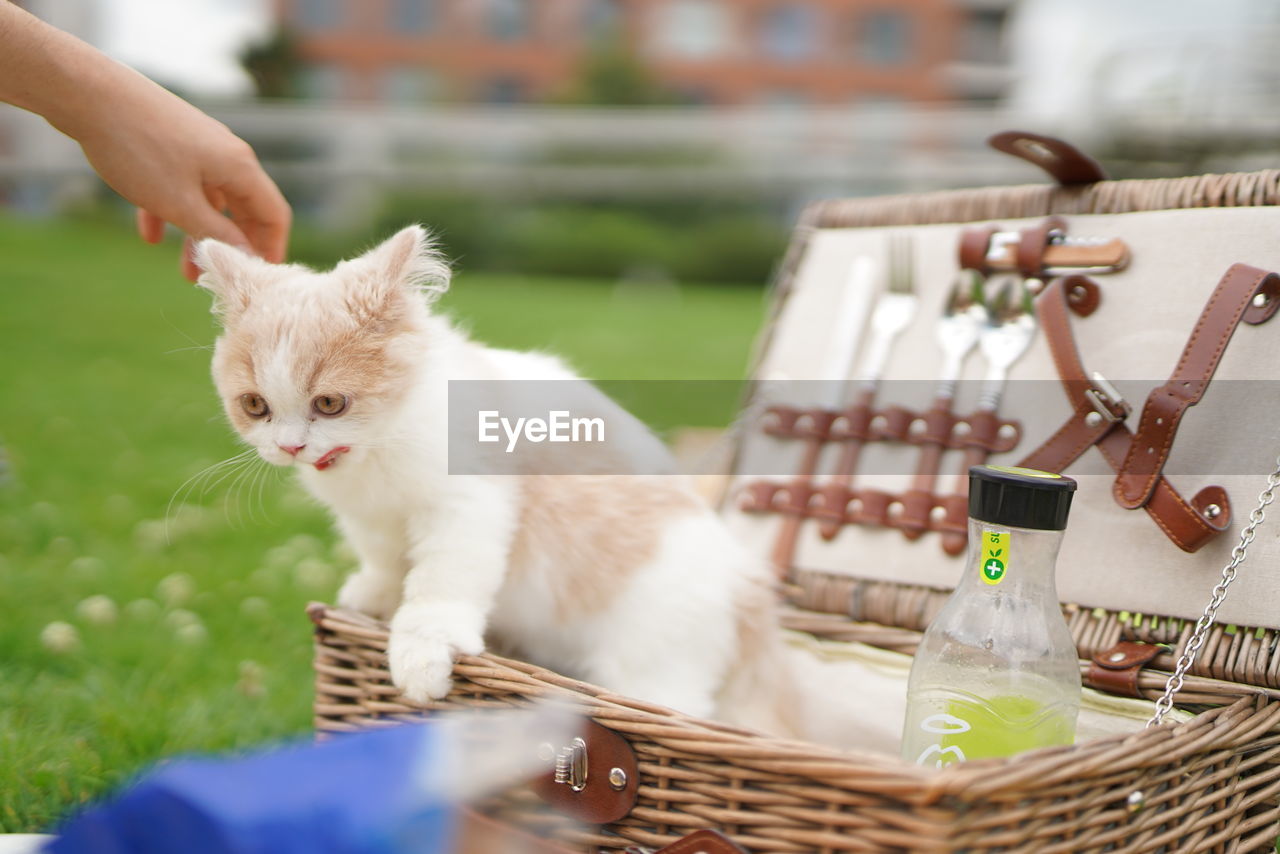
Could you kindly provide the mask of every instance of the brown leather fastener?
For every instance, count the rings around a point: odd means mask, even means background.
[[[1062,384],[1074,411],[1071,417],[1051,438],[1017,464],[1057,472],[1064,470],[1095,443],[1114,472],[1119,473],[1132,444],[1133,435],[1124,423],[1126,411],[1122,401],[1112,400],[1107,390],[1086,376],[1072,332],[1069,317],[1071,306],[1068,294],[1088,281],[1084,276],[1072,276],[1054,280],[1037,299],[1037,314]],[[1149,500],[1142,507],[1175,545],[1187,552],[1196,551],[1230,524],[1231,510],[1224,491],[1215,486],[1202,490],[1191,503],[1182,498],[1163,475],[1159,475]],[[1219,512],[1211,513],[1209,504],[1216,504]]]
[[[739,846],[726,836],[716,830],[704,829],[690,834],[653,853],[656,854],[715,854],[746,854],[746,850]],[[630,846],[625,849],[626,854],[647,854],[646,849]]]
[[[994,149],[1020,158],[1040,167],[1061,185],[1066,186],[1092,183],[1108,179],[1107,174],[1098,162],[1063,140],[1029,132],[1012,130],[995,134],[987,140],[987,144]]]
[[[913,423],[918,417],[917,413],[904,407],[893,405],[874,413],[870,422],[870,436],[872,440],[905,441],[910,437],[910,430]]]
[[[970,415],[959,419],[970,426],[967,435],[957,437],[956,444],[963,448],[977,448],[990,453],[1005,453],[1016,447],[1021,437],[1021,422],[1001,419],[993,410],[979,409]]]
[[[987,260],[992,238],[999,229],[993,225],[967,228],[961,232],[959,246],[959,265],[961,269],[971,269],[987,275],[992,270]]]
[[[1243,264],[1233,264],[1222,277],[1201,314],[1178,363],[1168,381],[1149,394],[1136,431],[1113,487],[1113,496],[1122,507],[1134,509],[1146,503],[1155,489],[1157,480],[1167,460],[1180,422],[1187,410],[1201,400],[1236,329],[1251,307],[1258,309],[1254,323],[1263,322],[1271,316],[1280,302],[1280,276]],[[1263,306],[1253,306],[1255,297],[1263,297]]]
[[[1041,277],[1046,266],[1045,253],[1054,232],[1066,233],[1066,222],[1061,217],[1051,216],[1033,226],[1020,230],[1015,255],[1018,272],[1029,278]]]
[[[1140,698],[1139,681],[1139,672],[1161,652],[1162,648],[1156,645],[1122,640],[1108,649],[1095,653],[1084,676],[1084,682],[1089,687],[1120,696]]]
[[[639,779],[636,756],[630,744],[620,735],[589,719],[579,737],[585,742],[586,758],[586,775],[581,789],[575,792],[569,784],[556,782],[554,770],[534,780],[531,787],[542,799],[559,812],[578,820],[592,824],[603,824],[619,820],[630,812],[637,800]],[[614,788],[619,776],[612,773],[616,768],[625,776],[621,788]]]

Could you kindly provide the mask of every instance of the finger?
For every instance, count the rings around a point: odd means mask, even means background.
[[[183,230],[191,239],[213,238],[246,251],[253,251],[250,241],[238,225],[211,205],[202,196],[181,207],[182,217],[173,219],[174,224]]]
[[[163,239],[165,224],[164,220],[139,207],[136,211],[136,222],[138,233],[143,240],[150,244],[158,244]]]
[[[291,208],[278,188],[261,169],[244,170],[235,182],[222,186],[230,213],[237,223],[241,225],[249,237],[255,250],[267,260],[276,263],[284,261],[292,218]]]
[[[185,237],[183,243],[180,266],[183,275],[188,281],[195,282],[199,277],[201,271],[194,261],[195,245],[195,241],[190,237]]]

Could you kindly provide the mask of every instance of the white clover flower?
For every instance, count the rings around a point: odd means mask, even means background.
[[[331,587],[335,581],[335,571],[333,567],[326,563],[315,558],[308,558],[299,562],[293,573],[294,582],[300,587],[311,590],[322,590]]]
[[[320,554],[323,550],[323,545],[321,541],[314,536],[303,533],[292,537],[286,542],[285,546],[298,554],[305,555],[315,555]]]
[[[277,546],[268,550],[264,556],[266,566],[271,567],[285,567],[293,564],[299,557],[295,550],[287,546]]]
[[[159,599],[171,607],[183,604],[190,600],[196,591],[195,583],[191,576],[181,572],[168,575],[157,584],[157,592]]]
[[[266,694],[265,685],[266,672],[262,665],[253,660],[244,660],[239,663],[238,669],[239,677],[236,686],[237,691],[248,697],[255,698],[261,697]]]
[[[178,627],[175,631],[175,636],[180,641],[192,645],[196,645],[204,643],[208,638],[208,632],[204,625],[198,622],[195,622]]]
[[[189,625],[197,625],[201,622],[199,616],[191,611],[183,609],[176,609],[165,614],[164,621],[171,628],[178,630]]]
[[[161,613],[161,608],[159,604],[153,600],[146,598],[142,598],[131,601],[124,608],[126,615],[132,619],[147,621],[153,620]]]
[[[136,506],[133,501],[129,496],[121,494],[113,494],[106,499],[104,505],[106,512],[113,517],[120,519],[125,519],[132,516],[136,513]]]
[[[69,563],[68,567],[69,571],[79,576],[86,578],[92,578],[101,574],[105,568],[105,563],[101,558],[91,555],[86,555],[76,558]]]
[[[61,515],[60,509],[55,505],[46,501],[40,501],[31,505],[30,512],[32,517],[47,522],[55,522],[59,520]]]
[[[118,609],[115,602],[108,596],[99,594],[84,599],[77,605],[76,610],[77,615],[88,622],[99,625],[107,625],[115,622],[118,616]]]
[[[274,569],[267,567],[261,567],[251,573],[248,580],[251,587],[257,589],[275,589],[279,586],[280,580],[278,572]]]
[[[331,549],[331,554],[334,561],[340,564],[353,564],[357,562],[358,557],[350,545],[344,540],[340,539],[335,541]]]
[[[267,600],[261,597],[255,596],[250,596],[241,601],[239,608],[242,614],[249,617],[262,617],[267,615],[270,610]]]
[[[135,525],[133,530],[134,540],[140,549],[150,552],[157,552],[163,550],[168,544],[168,531],[164,520],[142,520]]]
[[[45,626],[40,635],[42,645],[51,652],[62,654],[72,652],[80,647],[80,639],[77,630],[69,623],[61,621],[54,621]]]
[[[54,538],[50,541],[46,550],[48,554],[63,556],[74,554],[76,550],[76,544],[71,538],[64,536],[59,536]]]

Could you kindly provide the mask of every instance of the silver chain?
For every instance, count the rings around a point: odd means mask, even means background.
[[[1212,592],[1211,599],[1197,623],[1195,629],[1166,684],[1164,693],[1156,703],[1153,716],[1147,723],[1148,727],[1160,724],[1163,718],[1173,707],[1175,694],[1182,688],[1186,674],[1198,655],[1216,618],[1216,614],[1226,597],[1227,589],[1236,577],[1239,566],[1244,562],[1248,548],[1255,536],[1256,530],[1265,519],[1265,510],[1276,498],[1275,492],[1280,483],[1280,457],[1276,462],[1276,469],[1268,475],[1266,488],[1260,493],[1257,506],[1249,513],[1249,523],[1241,530],[1239,543],[1232,549],[1230,562],[1222,569],[1221,579]]]

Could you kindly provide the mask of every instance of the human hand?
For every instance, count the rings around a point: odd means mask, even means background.
[[[145,241],[158,242],[168,221],[187,233],[188,247],[183,256],[183,271],[193,281],[198,272],[189,258],[191,241],[212,237],[277,262],[283,261],[291,219],[290,208],[247,144],[220,123],[133,70],[114,61],[81,40],[48,25],[6,0],[0,0],[0,100],[37,113],[79,143],[92,166],[113,190],[139,207],[138,230]]]
[[[138,205],[137,230],[144,240],[155,245],[162,239],[166,221],[187,233],[181,260],[184,275],[193,282],[200,274],[190,257],[194,241],[211,236],[277,263],[284,260],[292,211],[278,189],[263,170],[251,148],[220,123],[161,89],[166,97],[150,108],[158,112],[144,123],[114,123],[102,133],[90,132],[79,140],[92,167],[119,194]]]

